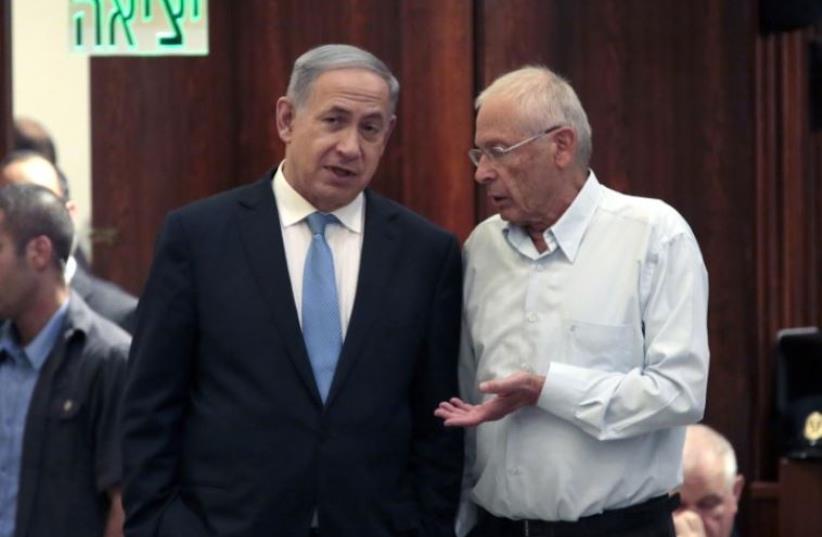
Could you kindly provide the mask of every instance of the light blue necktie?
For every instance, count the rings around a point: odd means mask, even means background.
[[[327,223],[339,222],[334,215],[315,212],[307,217],[307,222],[312,234],[312,240],[306,257],[303,278],[302,307],[303,336],[321,398],[325,402],[331,385],[342,344],[341,327],[333,258],[332,253],[325,239],[324,233]]]

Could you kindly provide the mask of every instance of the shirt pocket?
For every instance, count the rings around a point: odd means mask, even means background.
[[[53,397],[48,409],[48,444],[51,454],[49,458],[57,468],[63,468],[63,474],[72,475],[67,469],[86,463],[93,444],[92,437],[93,432],[87,427],[88,411],[86,401],[72,394],[64,394]]]
[[[603,371],[624,373],[642,365],[641,344],[633,326],[629,324],[613,325],[596,324],[579,320],[569,319],[563,321],[563,327],[565,343],[565,362],[571,365]]]

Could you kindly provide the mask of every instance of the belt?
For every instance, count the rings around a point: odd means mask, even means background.
[[[517,520],[497,517],[480,508],[478,526],[490,531],[489,535],[528,537],[581,537],[617,534],[621,531],[657,523],[665,525],[670,524],[671,513],[680,505],[679,494],[657,497],[636,505],[605,511],[599,514],[583,517],[574,522],[564,521],[552,521],[523,519]]]

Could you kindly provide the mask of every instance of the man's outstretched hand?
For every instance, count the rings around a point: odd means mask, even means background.
[[[480,392],[497,395],[482,404],[474,405],[467,403],[456,397],[440,403],[434,414],[443,419],[446,426],[465,427],[475,426],[484,422],[497,420],[515,411],[524,406],[534,405],[537,401],[546,377],[526,372],[518,372],[504,378],[480,383],[479,388]]]

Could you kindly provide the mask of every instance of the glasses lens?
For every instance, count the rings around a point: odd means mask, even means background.
[[[482,151],[477,148],[473,148],[468,151],[468,155],[470,160],[475,166],[479,166],[479,163],[482,156]]]

